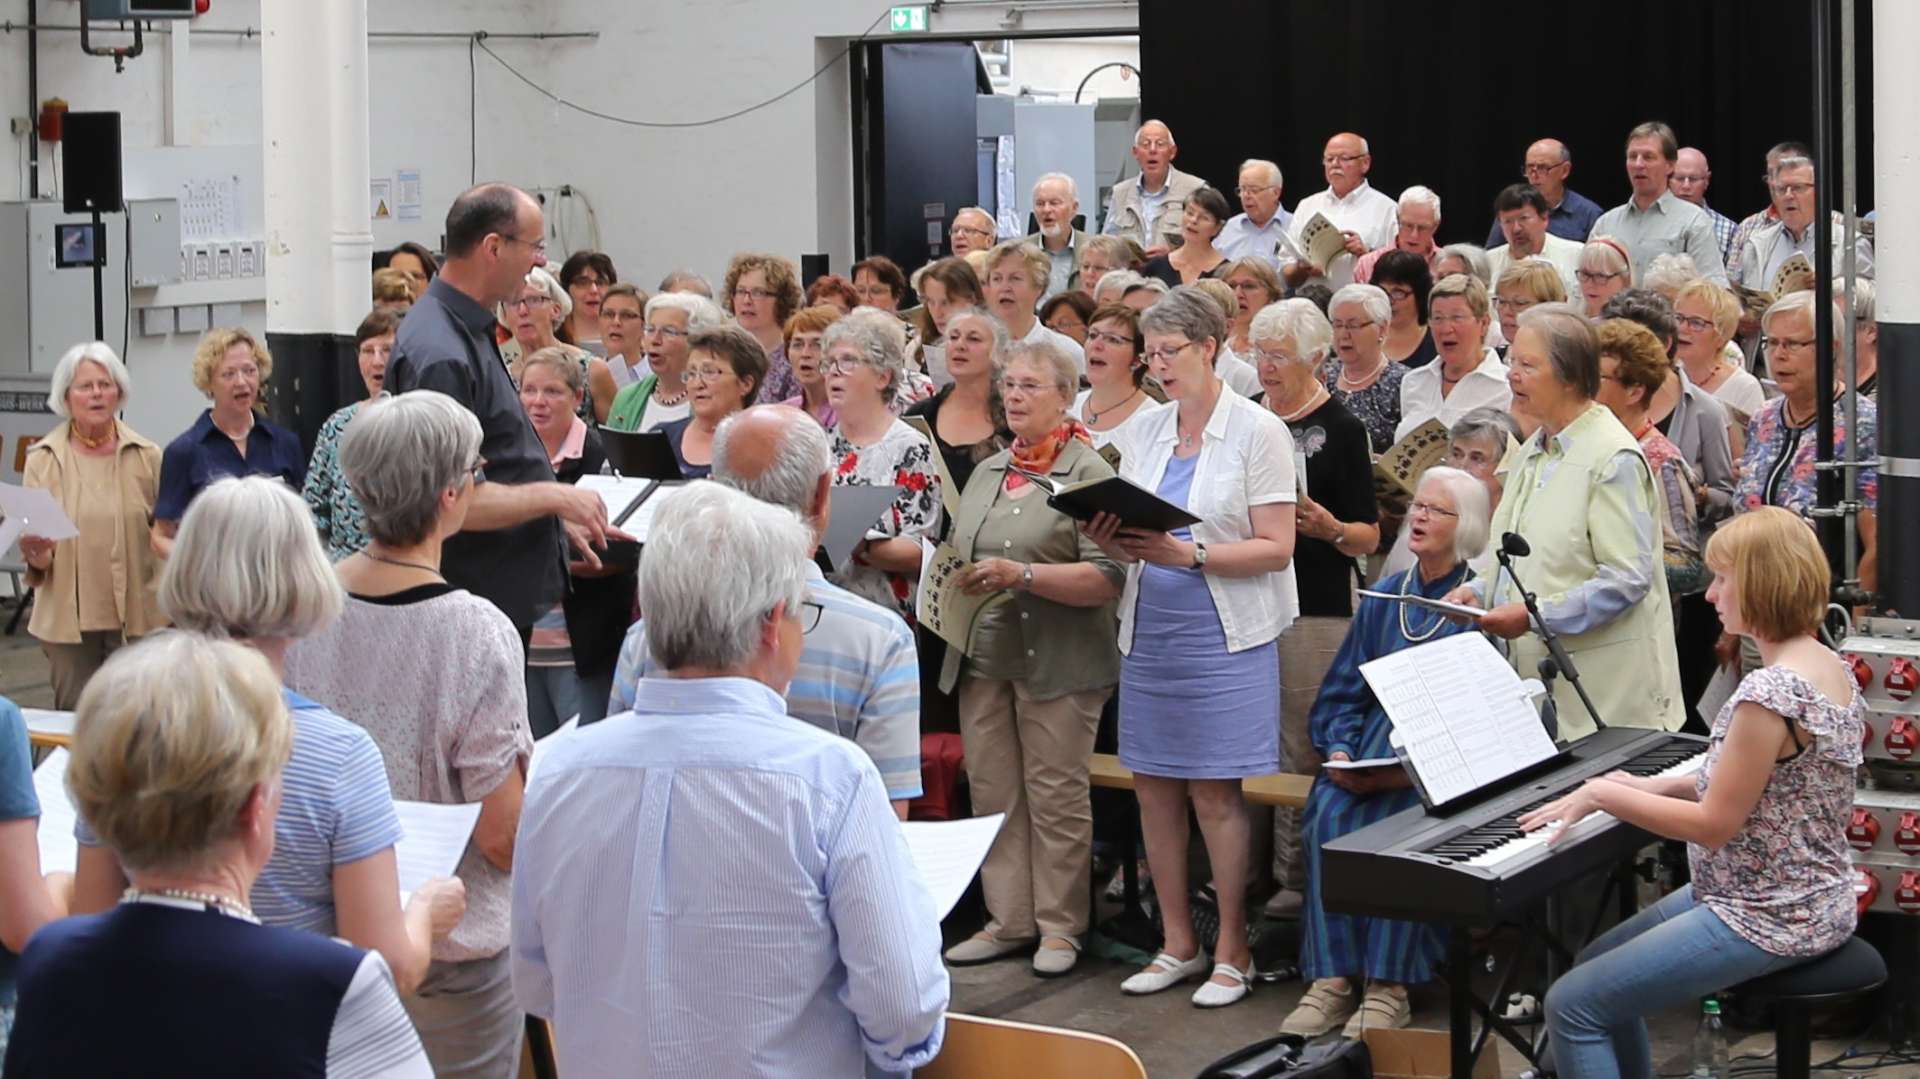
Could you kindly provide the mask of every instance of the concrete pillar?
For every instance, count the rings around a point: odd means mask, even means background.
[[[1874,3],[1873,8],[1874,173],[1877,205],[1875,248],[1877,320],[1879,324],[1878,443],[1881,456],[1878,512],[1879,586],[1883,607],[1906,618],[1920,617],[1920,130],[1905,107],[1920,98],[1920,66],[1911,61],[1915,49],[1920,47],[1920,3]]]
[[[268,339],[275,358],[272,401],[274,419],[300,432],[308,446],[331,410],[364,395],[353,356],[352,334],[370,307],[370,263],[373,247],[369,209],[369,103],[366,0],[262,0],[261,14]]]

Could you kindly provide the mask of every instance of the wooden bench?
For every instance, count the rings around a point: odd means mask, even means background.
[[[1243,794],[1249,803],[1263,806],[1304,808],[1314,777],[1289,774],[1250,776],[1242,781]],[[1134,774],[1121,763],[1115,754],[1092,754],[1090,769],[1090,782],[1095,787],[1130,790],[1134,789]]]

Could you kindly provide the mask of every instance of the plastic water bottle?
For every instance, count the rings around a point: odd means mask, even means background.
[[[1690,1079],[1728,1079],[1730,1066],[1728,1045],[1717,1000],[1708,997],[1703,1003],[1703,1015],[1692,1042]]]

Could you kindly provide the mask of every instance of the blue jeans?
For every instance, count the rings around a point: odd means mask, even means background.
[[[1655,1075],[1644,1015],[1658,1010],[1695,1005],[1703,996],[1768,973],[1808,961],[1806,957],[1781,956],[1766,952],[1739,936],[1708,908],[1695,901],[1689,884],[1605,933],[1582,951],[1574,967],[1548,990],[1544,1011],[1560,1079],[1651,1079]]]
[[[535,739],[543,738],[580,712],[581,684],[573,666],[530,666],[526,670],[529,727]],[[604,700],[600,707],[604,713]]]

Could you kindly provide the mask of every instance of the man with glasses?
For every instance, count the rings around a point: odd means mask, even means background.
[[[917,651],[911,631],[897,614],[828,582],[816,564],[806,565],[809,618],[805,642],[786,698],[788,715],[854,742],[875,762],[896,815],[905,820],[909,801],[923,794],[920,764],[920,695]],[[832,463],[827,433],[807,413],[788,405],[758,405],[727,417],[717,428],[713,445],[712,478],[761,500],[791,510],[810,526],[816,543],[826,532],[831,519]],[[628,632],[616,669],[608,715],[631,709],[639,679],[661,673],[647,644],[644,621],[636,621]]]
[[[1214,241],[1214,247],[1231,261],[1255,256],[1278,270],[1283,259],[1299,259],[1299,254],[1293,243],[1290,231],[1293,215],[1281,206],[1283,176],[1279,166],[1271,161],[1250,158],[1239,167],[1236,194],[1244,210],[1229,220]]]
[[[1679,151],[1675,169],[1669,180],[1670,187],[1676,196],[1701,208],[1709,216],[1724,259],[1732,258],[1731,246],[1737,225],[1732,219],[1712,208],[1706,201],[1706,195],[1711,179],[1710,166],[1703,152],[1694,147],[1682,147]]]
[[[1488,251],[1491,278],[1497,284],[1507,266],[1524,258],[1537,257],[1552,263],[1562,279],[1564,289],[1569,297],[1580,295],[1577,274],[1584,243],[1553,235],[1550,229],[1550,207],[1543,194],[1528,184],[1513,184],[1502,190],[1494,202],[1496,218],[1507,242]]]
[[[1725,288],[1729,282],[1711,222],[1701,208],[1675,197],[1668,184],[1678,157],[1678,144],[1672,128],[1662,122],[1651,121],[1638,125],[1628,134],[1625,166],[1633,193],[1629,201],[1604,213],[1594,226],[1594,234],[1613,237],[1625,245],[1634,267],[1643,273],[1655,257],[1662,254],[1685,254],[1691,257],[1701,277]]]
[[[951,252],[954,257],[964,257],[974,251],[982,251],[992,248],[996,238],[996,223],[991,213],[980,207],[966,207],[957,212],[949,229]]]
[[[1783,157],[1774,171],[1770,187],[1778,219],[1755,229],[1747,239],[1739,261],[1740,271],[1738,283],[1751,290],[1767,291],[1780,267],[1795,254],[1803,255],[1811,265],[1815,258],[1815,231],[1813,225],[1818,207],[1815,164],[1806,156]],[[1859,278],[1870,279],[1874,276],[1872,249],[1864,234],[1855,233],[1856,272]],[[1832,272],[1837,278],[1843,270],[1845,236],[1840,222],[1834,222],[1832,232]]]
[[[1074,226],[1074,218],[1079,212],[1076,182],[1067,174],[1055,172],[1043,175],[1032,188],[1031,206],[1038,231],[1026,238],[1028,243],[1038,246],[1048,257],[1051,266],[1042,302],[1060,293],[1078,288],[1078,267],[1087,234]]]
[[[1102,233],[1130,238],[1144,250],[1144,258],[1151,259],[1168,253],[1179,235],[1186,200],[1204,184],[1200,178],[1177,170],[1171,165],[1178,151],[1169,127],[1159,120],[1149,120],[1137,130],[1132,151],[1141,173],[1120,182],[1112,188],[1103,220]]]
[[[445,222],[446,262],[399,328],[385,386],[394,395],[421,388],[443,392],[473,412],[483,428],[482,452],[489,482],[476,486],[464,531],[446,540],[441,571],[450,584],[488,599],[509,617],[526,643],[536,617],[561,599],[567,582],[568,545],[593,568],[610,534],[603,502],[595,492],[556,482],[547,452],[529,420],[494,339],[495,307],[517,296],[531,268],[545,264],[544,219],[538,202],[511,185],[492,183],[472,188],[455,199]]]
[[[1327,141],[1321,163],[1329,187],[1302,200],[1296,207],[1291,227],[1296,250],[1305,251],[1301,233],[1318,213],[1342,232],[1345,242],[1345,255],[1334,258],[1324,273],[1331,287],[1337,288],[1353,281],[1353,260],[1393,241],[1397,225],[1396,201],[1371,187],[1366,178],[1371,166],[1370,150],[1365,138],[1353,133],[1339,133]],[[1288,286],[1296,288],[1314,275],[1314,268],[1303,258],[1297,258],[1282,267]]]
[[[1423,185],[1415,185],[1403,191],[1397,202],[1397,219],[1393,243],[1368,252],[1358,260],[1353,269],[1354,283],[1370,283],[1374,267],[1382,257],[1391,251],[1397,250],[1418,256],[1426,261],[1430,269],[1440,253],[1435,238],[1441,219],[1441,202],[1437,194]]]
[[[1571,171],[1571,151],[1559,140],[1545,137],[1528,147],[1523,160],[1523,177],[1526,183],[1538,189],[1549,205],[1547,231],[1553,235],[1575,242],[1584,242],[1592,235],[1593,227],[1603,212],[1598,204],[1565,186]],[[1491,229],[1485,247],[1491,249],[1507,241],[1497,218]]]

